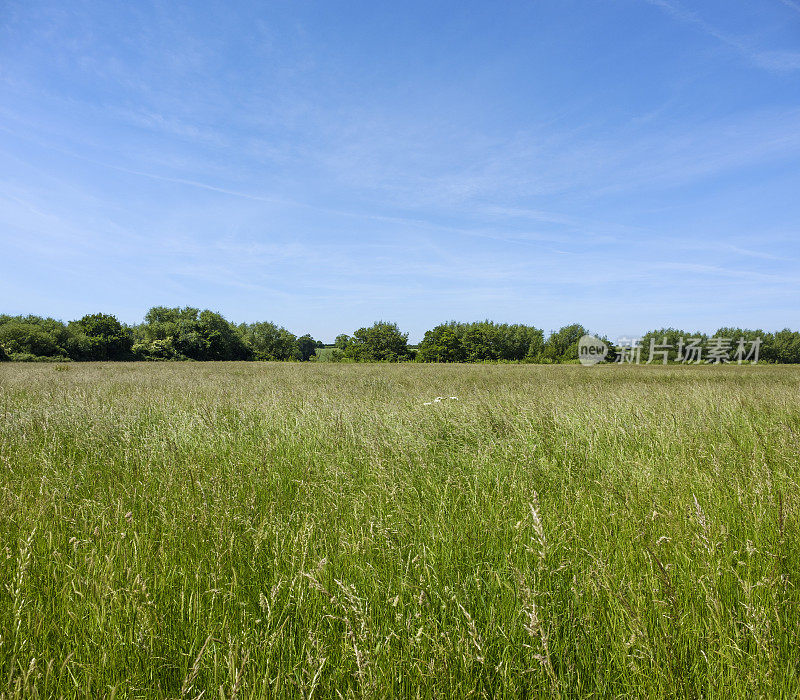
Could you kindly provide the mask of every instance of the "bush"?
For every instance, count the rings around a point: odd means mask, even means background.
[[[63,351],[59,348],[53,335],[32,323],[13,321],[0,325],[0,344],[4,345],[8,351],[14,354],[28,354],[38,356],[51,356],[63,353]]]
[[[28,353],[11,353],[9,357],[12,362],[35,362],[54,363],[71,362],[71,359],[63,356],[41,356]]]

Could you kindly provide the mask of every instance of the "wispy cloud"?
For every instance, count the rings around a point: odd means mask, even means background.
[[[799,13],[800,13],[800,4],[799,4],[793,0],[780,0],[784,5],[794,10]]]
[[[661,9],[677,20],[696,27],[701,31],[737,51],[755,65],[768,70],[781,72],[786,71],[792,71],[800,69],[800,51],[780,50],[766,50],[755,46],[751,39],[737,36],[721,30],[717,27],[704,19],[696,12],[686,9],[674,0],[644,0],[648,3]],[[800,12],[800,6],[791,0],[780,0],[788,7]]]
[[[733,3],[725,19],[677,0],[649,0],[658,12],[624,3],[567,4],[518,2],[475,9],[454,23],[448,4],[403,9],[403,23],[381,2],[328,12],[302,4],[227,6],[139,4],[112,9],[92,0],[78,7],[10,0],[0,32],[0,233],[4,258],[0,295],[35,300],[48,314],[103,305],[135,321],[150,302],[211,305],[235,319],[270,318],[326,337],[382,316],[406,323],[414,335],[435,319],[489,316],[556,327],[572,317],[612,332],[654,313],[702,319],[741,311],[736,292],[747,293],[772,319],[798,313],[797,175],[793,166],[800,156],[800,94],[785,75],[800,68],[794,46],[768,41],[782,30],[769,22],[800,7],[794,0],[773,1],[767,20]],[[674,52],[675,21],[699,35]],[[632,32],[611,35],[605,28],[631,25]]]

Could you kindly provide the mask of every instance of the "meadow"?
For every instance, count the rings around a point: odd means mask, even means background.
[[[0,364],[0,695],[5,698],[526,697],[795,697],[800,690],[800,554],[798,528],[800,457],[800,366],[664,367],[398,364],[218,363]]]

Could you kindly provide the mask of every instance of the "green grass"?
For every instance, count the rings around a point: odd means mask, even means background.
[[[538,696],[795,697],[800,689],[800,550],[798,542],[800,447],[800,367],[643,367],[140,363],[0,366],[0,693],[7,697],[399,697]],[[459,398],[423,406],[438,395]]]
[[[316,361],[321,362],[330,362],[334,352],[337,349],[333,347],[327,347],[323,348],[317,348],[315,353],[315,357]]]

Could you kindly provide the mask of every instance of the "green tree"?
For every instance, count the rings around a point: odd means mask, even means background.
[[[45,357],[63,357],[67,356],[73,359],[84,359],[83,354],[88,351],[86,347],[88,341],[82,333],[69,327],[61,321],[51,318],[45,318],[33,315],[21,316],[0,315],[0,328],[11,326],[6,332],[15,339],[14,345],[25,348],[15,352]],[[24,329],[19,328],[20,323]]]
[[[239,329],[225,319],[220,314],[207,310],[201,311],[192,307],[178,308],[152,307],[145,316],[145,322],[134,330],[137,353],[162,359],[171,359],[163,356],[169,353],[176,359],[211,360],[241,360],[250,358],[251,353],[241,336]]]
[[[464,362],[466,358],[466,352],[461,340],[459,324],[452,322],[445,324],[441,324],[426,332],[419,346],[416,360],[424,362]]]
[[[793,364],[800,363],[800,333],[791,330],[787,328],[772,334],[766,351],[767,359],[774,362],[779,363]]]
[[[641,362],[646,364],[651,358],[650,353],[651,341],[653,346],[652,363],[658,364],[663,363],[663,351],[667,352],[668,362],[673,362],[677,360],[677,355],[682,337],[684,343],[688,343],[690,338],[695,338],[700,336],[675,328],[662,328],[648,331],[640,338],[639,343],[641,350]]]
[[[315,341],[309,333],[297,338],[297,347],[300,361],[307,361],[315,355],[317,345]]]
[[[133,345],[132,352],[137,359],[144,360],[165,360],[182,359],[174,347],[171,337],[164,339],[156,339],[148,343],[136,343]]]
[[[343,353],[345,357],[359,361],[387,361],[391,362],[409,359],[408,334],[403,334],[395,323],[378,321],[368,328],[359,328],[353,335],[351,342]]]
[[[501,355],[502,359],[520,361],[540,355],[544,347],[544,338],[542,330],[531,326],[515,324],[508,326],[503,326],[505,338]]]
[[[270,322],[260,322],[251,324],[244,324],[239,328],[244,341],[251,349],[256,360],[273,361],[288,360],[294,358],[299,352],[296,336],[285,329]]]
[[[54,336],[36,324],[13,320],[0,325],[0,342],[11,354],[27,354],[44,357],[53,357],[66,355],[58,345]]]
[[[712,337],[729,339],[731,343],[730,362],[736,362],[736,358],[735,354],[740,341],[744,341],[742,361],[751,350],[753,341],[759,339],[758,356],[759,360],[768,361],[774,361],[774,335],[761,330],[746,329],[731,327],[724,327],[717,330]]]
[[[197,332],[200,337],[200,342],[203,348],[202,356],[192,359],[213,360],[245,360],[250,358],[250,351],[241,337],[237,328],[218,313],[207,310],[200,312],[197,324]]]
[[[564,362],[578,359],[578,343],[581,337],[587,334],[587,330],[580,324],[572,324],[563,327],[549,336],[544,344],[542,355],[544,359],[554,362]]]
[[[507,361],[522,361],[540,355],[543,345],[543,332],[533,326],[500,324],[486,320],[469,323],[461,323],[453,321],[439,325],[427,331],[419,347],[418,360],[428,362],[474,362],[502,360]]]
[[[490,361],[500,359],[501,355],[501,337],[497,327],[493,323],[486,321],[467,324],[462,336],[462,342],[466,356],[468,362]]]
[[[133,338],[114,316],[100,313],[85,316],[69,325],[74,332],[74,337],[73,351],[81,355],[80,359],[105,360],[121,360],[129,358],[133,342]]]

